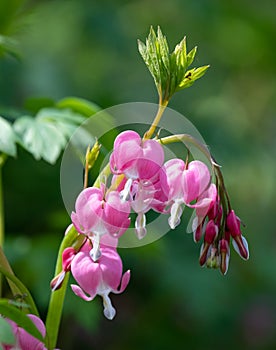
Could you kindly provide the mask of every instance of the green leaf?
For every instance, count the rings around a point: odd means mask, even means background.
[[[10,300],[6,299],[1,299],[0,302],[0,314],[15,322],[19,327],[23,328],[30,334],[41,341],[43,341],[43,338],[41,334],[29,317],[21,311],[15,306],[11,304]]]
[[[193,63],[197,50],[197,46],[195,47],[188,53],[187,58],[187,67],[188,67]]]
[[[35,114],[39,112],[42,108],[54,107],[55,105],[55,101],[52,99],[45,97],[32,97],[27,99],[26,99],[24,103],[24,108],[31,112]]]
[[[86,117],[90,117],[91,116],[99,111],[100,111],[100,107],[93,103],[87,100],[81,98],[73,97],[66,97],[56,103],[56,107],[59,108],[66,109],[70,109],[74,112],[78,113]]]
[[[183,89],[189,87],[194,84],[195,81],[203,76],[206,72],[209,67],[209,65],[208,65],[197,68],[194,68],[190,70],[187,71],[184,78],[177,88],[176,91],[182,90]]]
[[[15,142],[16,140],[14,132],[12,127],[8,121],[1,117],[0,118],[0,151],[11,156],[16,156],[16,146]]]
[[[158,25],[157,36],[157,42],[159,45],[159,49],[162,61],[163,64],[168,74],[170,71],[170,62],[169,53],[169,49],[166,38],[162,33],[162,32],[159,26]]]
[[[31,117],[26,116],[18,119],[14,124],[14,129],[20,138],[19,143],[31,153],[32,153],[36,160],[44,159],[46,161],[52,164],[56,161],[61,151],[66,144],[66,140],[62,133],[52,124],[48,122],[40,121]]]
[[[9,272],[2,266],[1,267],[2,263],[0,266],[0,273],[1,273],[5,276],[9,283],[12,282],[15,286],[12,290],[13,294],[18,293],[24,297],[24,306],[20,301],[20,307],[28,309],[30,313],[35,314],[33,315],[39,316],[39,314],[33,299],[29,291],[21,281],[14,275]],[[15,305],[16,305],[17,301],[16,301],[11,302]]]
[[[0,35],[0,55],[6,53],[11,54],[9,55],[16,57],[14,58],[18,58],[20,57],[18,49],[18,42],[14,39],[8,36],[2,35]]]
[[[2,317],[0,315],[0,344],[2,343],[6,345],[14,345],[15,343],[15,338],[12,330],[12,326]]]
[[[17,119],[13,125],[17,138],[17,142],[23,146],[28,151],[33,154],[36,160],[43,159],[53,165],[66,145],[68,140],[79,125],[87,119],[85,117],[68,109],[61,110],[54,108],[45,108],[40,110],[35,118],[28,116],[24,116]]]

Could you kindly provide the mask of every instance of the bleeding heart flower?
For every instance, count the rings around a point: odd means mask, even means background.
[[[122,262],[120,257],[115,248],[101,245],[101,256],[96,262],[92,260],[90,253],[91,247],[92,249],[90,242],[87,242],[75,256],[71,263],[71,271],[73,276],[79,285],[70,285],[76,295],[87,301],[93,300],[96,295],[100,295],[103,298],[104,314],[108,319],[112,320],[115,316],[116,312],[112,305],[109,295],[110,291],[117,294],[124,291],[129,282],[130,276],[130,272],[129,270],[122,275]]]
[[[105,194],[105,187],[102,183],[101,188],[91,187],[87,188],[80,193],[76,201],[76,205],[75,206],[76,212],[72,212],[71,217],[73,223],[77,231],[90,237],[94,237],[94,248],[93,259],[97,260],[100,255],[99,243],[100,245],[100,237],[108,233],[109,234],[115,237],[119,237],[126,231],[129,226],[130,222],[129,216],[130,212],[130,203],[121,199],[118,191],[107,191]]]

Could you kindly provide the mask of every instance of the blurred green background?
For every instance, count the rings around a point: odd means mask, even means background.
[[[199,246],[194,244],[191,235],[185,234],[185,224],[158,241],[146,247],[121,250],[125,270],[130,268],[132,272],[131,282],[125,294],[111,297],[118,314],[113,322],[104,319],[100,297],[90,304],[80,300],[68,289],[59,342],[61,349],[93,349],[99,347],[105,350],[128,349],[276,349],[276,286],[275,267],[276,255],[275,186],[276,112],[276,49],[276,3],[272,0],[196,0],[141,0],[126,1],[60,0],[27,2],[26,15],[14,17],[15,29],[4,26],[3,20],[7,14],[4,5],[14,1],[1,1],[0,11],[1,19],[0,28],[19,40],[20,60],[6,55],[0,59],[0,103],[1,113],[11,118],[24,107],[24,101],[31,97],[47,97],[58,99],[68,96],[79,96],[93,101],[104,108],[120,103],[141,101],[158,102],[153,81],[137,51],[137,37],[144,41],[150,26],[160,25],[172,47],[186,35],[189,49],[198,44],[199,49],[195,65],[212,64],[206,76],[189,89],[175,95],[169,106],[185,115],[200,131],[222,168],[235,210],[246,224],[244,233],[249,242],[251,255],[249,262],[243,262],[233,251],[228,274],[223,277],[218,271],[199,268],[198,262]],[[9,159],[4,168],[4,189],[6,228],[6,251],[16,272],[33,292],[41,311],[45,316],[57,249],[65,228],[70,222],[62,201],[59,186],[60,160],[53,166],[35,160],[23,150],[19,150],[18,159]]]

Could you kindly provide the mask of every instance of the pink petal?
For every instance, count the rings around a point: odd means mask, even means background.
[[[103,247],[102,250],[102,255],[100,259],[99,260],[100,267],[102,275],[102,280],[104,284],[115,290],[116,289],[118,288],[121,279],[122,273],[122,262],[120,257],[116,250],[112,248]]]
[[[71,214],[71,218],[74,225],[78,232],[86,234],[89,234],[93,229],[100,219],[103,211],[102,208],[103,193],[103,189],[99,189],[94,187],[90,187],[82,191],[79,195],[76,201],[76,212]]]
[[[112,154],[110,158],[111,171],[116,174],[123,173],[127,171],[131,170],[130,175],[135,178],[137,175],[135,168],[135,164],[137,159],[141,156],[142,152],[141,147],[141,138],[136,132],[132,131],[125,131],[117,136],[114,143],[114,149]]]
[[[177,198],[182,198],[183,196],[183,192],[181,184],[182,184],[182,175],[185,168],[185,164],[183,160],[179,159],[175,158],[177,159],[172,159],[166,162],[162,168],[160,172],[160,183],[163,190],[165,194],[168,198],[168,201],[174,200]]]
[[[101,246],[104,246],[116,248],[118,244],[118,238],[114,238],[116,237],[109,235],[111,234],[106,234],[101,237]]]
[[[46,329],[44,324],[42,320],[38,317],[36,315],[28,314],[27,316],[30,318],[43,337],[45,337],[46,333]]]
[[[164,152],[162,147],[157,141],[153,140],[147,140],[143,142],[142,148],[142,152],[141,156],[137,160],[137,167],[139,179],[143,180],[150,179],[152,180],[157,175],[161,168],[163,164],[164,160]]]
[[[130,203],[126,201],[121,200],[119,192],[115,191],[110,191],[112,192],[109,192],[106,198],[106,202],[104,208],[104,214],[103,218],[104,222],[107,226],[110,234],[114,234],[118,232],[122,226],[128,223],[127,220],[129,216],[130,212]],[[124,228],[128,228],[128,225],[127,227]]]
[[[123,292],[126,288],[130,280],[130,276],[131,276],[130,270],[129,270],[127,271],[126,271],[122,277],[120,288],[117,290],[113,290],[112,292],[116,294],[119,294]]]
[[[81,288],[77,285],[71,285],[71,287],[74,293],[79,297],[85,300],[86,301],[92,301],[94,298],[96,294],[90,295],[90,297],[87,296],[82,289],[83,288]]]
[[[137,144],[140,145],[141,143],[141,139],[140,135],[136,132],[132,130],[127,130],[125,131],[120,133],[116,138],[114,142],[114,149],[115,149],[121,144],[127,141],[133,141]]]
[[[75,248],[69,247],[65,249],[64,250],[62,254],[62,267],[64,271],[68,271],[70,270],[70,266],[72,261],[76,254]]]
[[[80,251],[73,260],[71,264],[71,271],[74,278],[83,290],[90,295],[96,294],[98,286],[101,282],[102,276],[101,270],[98,262],[93,262],[90,256],[88,251],[84,251]],[[87,250],[88,244],[84,249]]]
[[[211,178],[209,170],[207,166],[203,162],[199,161],[193,161],[188,164],[188,169],[185,169],[183,173],[183,184],[184,198],[184,202],[187,204],[196,199],[205,191],[210,183]]]
[[[30,350],[45,349],[44,344],[40,341],[34,337],[32,336],[22,328],[18,328],[17,335],[19,346],[20,346],[22,350]],[[32,321],[43,337],[45,337],[46,333],[45,325],[44,324],[41,319],[34,315],[30,314],[28,316]]]
[[[79,219],[76,213],[74,212],[72,212],[71,215],[71,219],[74,226],[77,231],[82,234],[86,234],[89,232],[85,232],[84,228],[81,225],[79,221]]]

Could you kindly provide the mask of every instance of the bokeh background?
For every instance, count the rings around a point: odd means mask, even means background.
[[[22,1],[26,13],[19,20],[17,15],[9,20],[17,23],[11,33],[19,42],[20,60],[7,55],[0,58],[0,101],[1,113],[10,118],[24,109],[25,101],[32,97],[48,97],[56,100],[68,96],[78,96],[92,101],[104,108],[120,103],[141,101],[158,102],[153,81],[137,51],[137,38],[144,40],[151,26],[160,25],[172,48],[186,35],[189,49],[196,45],[199,49],[195,65],[212,64],[206,76],[190,88],[175,95],[169,106],[185,115],[200,131],[222,168],[234,208],[246,225],[244,233],[249,242],[251,255],[249,262],[243,262],[233,251],[228,275],[222,276],[219,271],[200,268],[198,264],[199,245],[194,244],[191,236],[185,232],[185,224],[155,243],[137,249],[121,249],[125,269],[131,268],[132,274],[131,282],[125,294],[111,297],[118,314],[113,322],[104,319],[100,297],[90,304],[80,300],[68,289],[59,341],[59,345],[63,350],[100,348],[105,350],[128,349],[276,349],[276,343],[276,222],[275,218],[276,132],[275,106],[276,96],[276,20],[276,3],[272,0],[196,0],[128,0],[59,0]],[[50,292],[49,285],[54,270],[55,256],[65,228],[70,222],[62,201],[59,185],[60,160],[53,166],[42,161],[38,162],[20,148],[17,159],[9,159],[4,168],[4,188],[6,231],[5,249],[16,272],[32,291],[41,311],[45,315]],[[11,30],[5,23],[5,7],[10,1],[1,1],[1,32]]]

